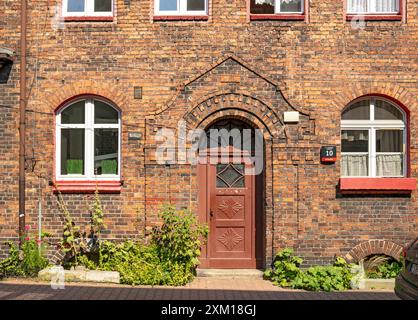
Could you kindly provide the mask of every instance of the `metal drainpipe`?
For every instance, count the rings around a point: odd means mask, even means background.
[[[27,5],[26,0],[21,0],[21,22],[20,53],[21,57],[20,72],[20,107],[19,136],[19,141],[20,145],[19,152],[19,239],[22,240],[24,236],[25,222],[25,152],[26,110],[26,102],[27,98],[26,87],[26,46],[27,18]]]

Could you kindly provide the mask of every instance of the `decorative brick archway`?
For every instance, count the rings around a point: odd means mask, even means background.
[[[357,262],[371,255],[376,254],[384,254],[393,258],[399,262],[400,257],[402,253],[403,247],[391,241],[383,240],[370,240],[361,243],[356,246],[346,254],[345,259],[349,262]]]
[[[269,140],[273,137],[278,137],[285,131],[282,130],[283,124],[281,117],[278,113],[266,104],[258,99],[242,93],[223,93],[207,98],[188,110],[183,117],[190,127],[204,129],[212,122],[227,117],[236,118],[253,123],[258,129],[263,130],[265,139]]]

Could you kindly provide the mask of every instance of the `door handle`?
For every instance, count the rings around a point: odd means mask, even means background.
[[[213,210],[211,208],[210,213],[210,218],[213,218]]]

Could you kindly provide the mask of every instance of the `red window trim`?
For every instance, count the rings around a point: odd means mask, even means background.
[[[164,15],[157,15],[153,16],[153,18],[154,21],[206,21],[210,18],[209,17],[208,15],[199,15],[195,16],[191,15],[190,16],[186,15],[168,15],[170,16]]]
[[[70,17],[72,16],[67,16],[63,18],[65,22],[83,22],[83,21],[87,22],[91,21],[92,22],[113,22],[114,18],[114,16],[78,16]]]
[[[349,177],[347,178],[340,178],[339,184],[341,193],[379,193],[377,194],[386,193],[404,193],[408,194],[415,190],[416,190],[416,178],[359,178]]]
[[[402,19],[402,14],[380,15],[371,15],[373,14],[367,15],[362,15],[348,14],[346,15],[346,19],[347,21],[358,20],[360,16],[365,21],[401,21]]]
[[[54,193],[59,193],[57,192],[64,193],[94,193],[97,188],[100,193],[120,193],[122,187],[123,181],[116,180],[114,181],[70,181],[64,180],[66,181],[56,181],[52,183]]]
[[[264,20],[305,20],[305,14],[294,14],[290,15],[280,14],[250,14],[250,19],[251,21]]]

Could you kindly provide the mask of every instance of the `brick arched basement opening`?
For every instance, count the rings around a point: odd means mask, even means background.
[[[391,241],[385,240],[371,240],[360,243],[352,249],[345,255],[345,259],[350,263],[355,263],[360,261],[368,256],[375,254],[384,254],[393,258],[398,261],[399,261],[402,253],[403,247]]]

